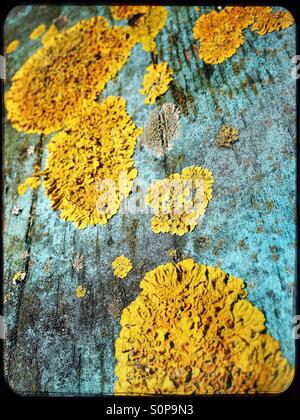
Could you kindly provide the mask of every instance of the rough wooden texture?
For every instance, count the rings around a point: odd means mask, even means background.
[[[218,266],[247,282],[250,300],[266,313],[268,330],[280,341],[285,356],[294,363],[294,345],[291,335],[295,262],[295,82],[290,75],[292,57],[295,53],[295,27],[261,37],[247,30],[245,44],[234,56],[220,65],[210,66],[195,58],[192,29],[198,15],[194,7],[174,7],[169,9],[168,23],[158,37],[158,61],[168,61],[175,74],[174,81],[166,95],[157,102],[159,107],[165,102],[174,102],[181,110],[182,135],[176,140],[173,151],[164,158],[156,158],[138,143],[135,158],[140,177],[148,183],[193,164],[207,167],[213,172],[215,179],[214,195],[203,222],[195,231],[180,238],[165,234],[155,235],[150,229],[150,214],[124,215],[117,214],[108,224],[79,231],[72,224],[65,222],[51,208],[42,187],[21,197],[16,196],[17,186],[30,174],[34,163],[45,163],[46,153],[45,146],[51,137],[17,133],[5,119],[5,293],[9,295],[5,310],[8,332],[5,348],[5,371],[10,386],[18,393],[60,393],[66,395],[112,393],[114,384],[114,343],[119,331],[118,306],[128,305],[139,292],[139,283],[145,272],[169,260],[167,250],[175,247],[181,256],[191,256],[198,262]],[[99,14],[105,16],[112,22],[109,7],[74,7],[41,6],[14,8],[5,22],[5,45],[15,38],[20,39],[20,48],[7,58],[7,88],[13,74],[30,54],[38,48],[40,41],[29,41],[29,33],[40,23],[50,24],[60,13],[70,19],[69,26],[80,19]],[[100,101],[110,94],[126,97],[128,111],[138,126],[144,125],[153,106],[145,105],[139,91],[145,70],[155,57],[138,45],[134,49],[127,63],[116,78],[110,82],[100,96]],[[240,139],[230,150],[216,147],[215,139],[221,126],[226,123],[240,129]],[[135,267],[125,281],[115,280],[111,267],[112,260],[121,253],[130,256]],[[11,280],[16,271],[26,271],[26,282],[14,287]],[[76,298],[75,289],[80,283],[89,290],[85,299]],[[71,263],[77,255],[83,256],[83,268],[77,272]],[[13,205],[19,205],[23,210],[19,216],[12,216]],[[35,153],[28,158],[26,150],[29,145],[35,145]],[[24,251],[28,252],[28,258],[21,257]],[[111,316],[115,309],[117,319]]]

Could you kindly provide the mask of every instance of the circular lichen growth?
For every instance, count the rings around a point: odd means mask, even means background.
[[[220,147],[224,147],[229,148],[235,143],[239,140],[239,131],[238,129],[227,124],[224,124],[220,129],[217,136],[216,141],[217,146]]]
[[[277,392],[283,391],[290,383],[293,377],[294,370],[281,353],[279,343],[266,332],[264,314],[246,299],[247,294],[243,280],[230,276],[220,269],[198,264],[191,259],[186,259],[179,263],[169,263],[147,273],[141,284],[142,293],[122,312],[120,334],[116,342],[116,357],[117,361],[115,393],[128,394],[194,394]]]
[[[126,111],[126,103],[124,99],[119,97],[108,97],[103,103],[99,104],[93,101],[87,101],[83,102],[81,109],[74,115],[65,129],[53,137],[47,147],[48,151],[48,156],[45,170],[42,172],[46,194],[50,199],[52,207],[56,210],[61,210],[61,217],[66,220],[74,222],[78,228],[85,228],[89,225],[104,224],[117,212],[122,199],[128,196],[132,186],[132,180],[136,177],[137,173],[132,157],[135,149],[136,141],[142,130],[137,128]],[[113,197],[109,196],[110,191],[105,191],[99,187],[99,183],[109,180],[114,188]]]
[[[132,269],[133,268],[131,260],[126,257],[123,255],[122,255],[118,257],[112,262],[112,266],[114,273],[115,276],[122,279],[126,278],[128,274]]]
[[[207,168],[192,166],[184,168],[180,174],[176,173],[171,175],[165,179],[156,181],[150,187],[146,199],[147,204],[152,208],[154,215],[151,220],[151,229],[156,233],[168,233],[182,235],[193,230],[197,225],[199,218],[204,215],[209,202],[212,198],[214,181],[212,173]]]

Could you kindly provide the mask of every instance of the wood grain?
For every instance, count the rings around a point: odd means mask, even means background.
[[[32,171],[34,163],[46,163],[46,145],[52,137],[18,133],[5,118],[5,231],[4,235],[5,293],[9,297],[5,307],[8,334],[5,344],[5,370],[9,385],[19,394],[38,393],[70,395],[112,393],[114,384],[114,344],[119,331],[119,313],[139,294],[139,283],[146,272],[170,260],[168,250],[175,247],[181,257],[193,257],[198,262],[220,267],[247,282],[250,300],[266,313],[268,331],[280,341],[285,356],[294,363],[294,345],[291,335],[295,265],[295,82],[290,75],[292,57],[295,53],[295,27],[262,37],[246,30],[246,42],[232,58],[219,65],[210,66],[197,58],[192,29],[199,13],[194,7],[169,7],[168,23],[157,38],[158,57],[143,51],[140,44],[135,47],[126,65],[101,93],[99,101],[110,95],[122,95],[127,101],[127,109],[137,126],[144,126],[153,106],[145,105],[139,92],[146,67],[152,62],[168,61],[174,72],[174,79],[169,90],[157,103],[158,108],[167,102],[175,103],[180,108],[182,131],[171,152],[163,158],[157,158],[138,143],[134,158],[140,176],[147,184],[194,164],[207,167],[213,172],[215,180],[214,195],[203,222],[193,232],[181,237],[153,233],[150,228],[150,214],[118,214],[105,226],[90,227],[83,231],[64,221],[51,208],[42,187],[21,197],[16,194],[17,187]],[[112,23],[109,7],[67,6],[27,6],[13,9],[5,22],[5,45],[17,37],[21,46],[7,58],[7,89],[14,73],[39,46],[39,40],[29,41],[29,33],[41,23],[49,24],[60,15],[67,15],[70,25],[81,19],[99,14],[105,16]],[[240,129],[240,139],[230,150],[218,148],[215,142],[220,127],[226,123]],[[132,259],[134,269],[124,282],[114,278],[110,263],[121,253]],[[26,271],[26,280],[16,287],[10,281],[16,271]],[[76,287],[80,284],[87,288],[88,294],[83,300],[75,296]],[[75,256],[83,256],[83,269],[74,271],[73,263]],[[11,214],[15,204],[23,209],[19,217]],[[35,145],[35,153],[28,157],[26,151],[29,145]],[[28,257],[21,256],[26,250]]]

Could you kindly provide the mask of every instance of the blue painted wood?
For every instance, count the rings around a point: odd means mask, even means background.
[[[262,37],[245,30],[246,42],[232,58],[219,65],[209,67],[195,57],[192,29],[198,15],[194,7],[168,7],[169,15],[166,26],[157,38],[159,61],[167,61],[174,70],[174,82],[168,92],[158,102],[158,107],[167,102],[174,102],[181,111],[182,132],[166,159],[155,158],[138,143],[134,157],[140,176],[148,183],[191,165],[205,166],[213,172],[215,180],[214,195],[203,221],[194,231],[180,238],[169,235],[155,235],[150,229],[150,215],[117,215],[105,226],[90,227],[83,231],[64,221],[52,210],[41,185],[37,192],[28,192],[22,197],[16,196],[16,187],[31,173],[34,162],[45,162],[46,152],[45,147],[51,137],[17,133],[5,120],[5,294],[9,296],[5,307],[8,335],[5,346],[5,370],[10,386],[19,393],[57,393],[66,395],[112,393],[114,384],[114,344],[119,331],[119,319],[112,316],[111,305],[127,306],[139,292],[139,284],[145,272],[169,260],[168,249],[175,248],[182,257],[191,256],[198,262],[220,267],[247,282],[250,300],[265,312],[270,333],[280,341],[284,355],[294,363],[294,344],[291,337],[295,265],[295,82],[290,75],[292,57],[295,53],[295,27]],[[28,37],[32,29],[42,22],[48,25],[60,14],[67,16],[72,24],[80,19],[99,14],[107,17],[112,23],[109,7],[40,6],[15,8],[7,18],[5,26],[5,44],[16,38],[21,40],[20,48],[7,58],[7,88],[14,73],[39,45],[39,40],[30,41]],[[155,106],[145,105],[139,92],[146,67],[154,58],[137,44],[125,66],[100,95],[100,101],[108,95],[122,95],[127,101],[128,111],[138,126],[144,126],[150,112]],[[214,140],[224,122],[240,129],[240,140],[230,149],[219,149]],[[111,269],[111,261],[120,254],[129,255],[135,268],[124,282],[115,279]],[[26,271],[26,281],[15,288],[10,280],[16,271]],[[82,300],[75,297],[75,289],[80,283],[88,289],[88,295]],[[76,273],[71,263],[78,254],[83,256],[83,269]],[[23,212],[17,217],[11,214],[14,205],[22,206]],[[27,145],[35,145],[35,153],[29,158],[26,154]],[[30,255],[26,258],[22,257],[24,250]]]

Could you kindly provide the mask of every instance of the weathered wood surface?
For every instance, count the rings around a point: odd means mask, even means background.
[[[157,38],[159,60],[168,61],[175,74],[171,88],[158,103],[173,102],[180,108],[182,131],[167,159],[155,158],[138,143],[134,159],[140,175],[148,183],[193,164],[208,167],[215,176],[214,196],[201,226],[180,238],[165,234],[155,235],[150,229],[150,215],[117,215],[105,226],[91,227],[83,231],[64,221],[51,208],[42,186],[35,192],[27,192],[22,198],[16,195],[17,186],[30,174],[34,163],[44,163],[46,156],[45,146],[51,137],[17,133],[5,119],[5,293],[8,299],[5,310],[8,332],[5,348],[5,371],[10,386],[19,393],[82,394],[112,393],[114,384],[114,343],[119,331],[119,319],[112,316],[110,306],[120,300],[125,307],[139,292],[139,282],[147,271],[168,261],[168,250],[175,247],[182,256],[191,256],[198,262],[221,267],[227,272],[246,280],[251,301],[266,313],[268,330],[280,341],[285,356],[294,363],[294,344],[291,336],[295,263],[295,82],[290,75],[292,57],[295,53],[295,27],[262,37],[246,30],[246,43],[233,57],[220,65],[208,66],[195,57],[192,29],[198,15],[194,7],[172,7],[165,27]],[[112,22],[109,7],[73,7],[42,6],[15,8],[8,16],[5,26],[5,44],[16,38],[21,40],[20,48],[7,58],[7,88],[13,74],[30,54],[38,48],[40,41],[29,41],[29,33],[40,23],[50,24],[60,14],[67,16],[72,24],[80,19],[99,14],[107,17]],[[146,66],[154,59],[138,45],[134,49],[127,63],[116,78],[110,82],[100,96],[100,100],[110,94],[123,96],[127,101],[127,110],[138,126],[143,126],[153,106],[145,105],[139,92]],[[230,149],[219,149],[215,143],[216,134],[225,122],[240,129],[240,140]],[[112,260],[121,253],[130,256],[135,267],[125,281],[115,280],[111,267]],[[11,280],[15,271],[26,271],[26,282],[14,287]],[[75,289],[80,283],[88,288],[88,295],[83,299],[76,298]],[[83,269],[76,273],[71,263],[77,255],[83,256]],[[24,209],[19,216],[11,216],[14,204]],[[35,153],[28,158],[26,150],[29,145],[35,145]],[[28,258],[21,256],[27,250]]]

